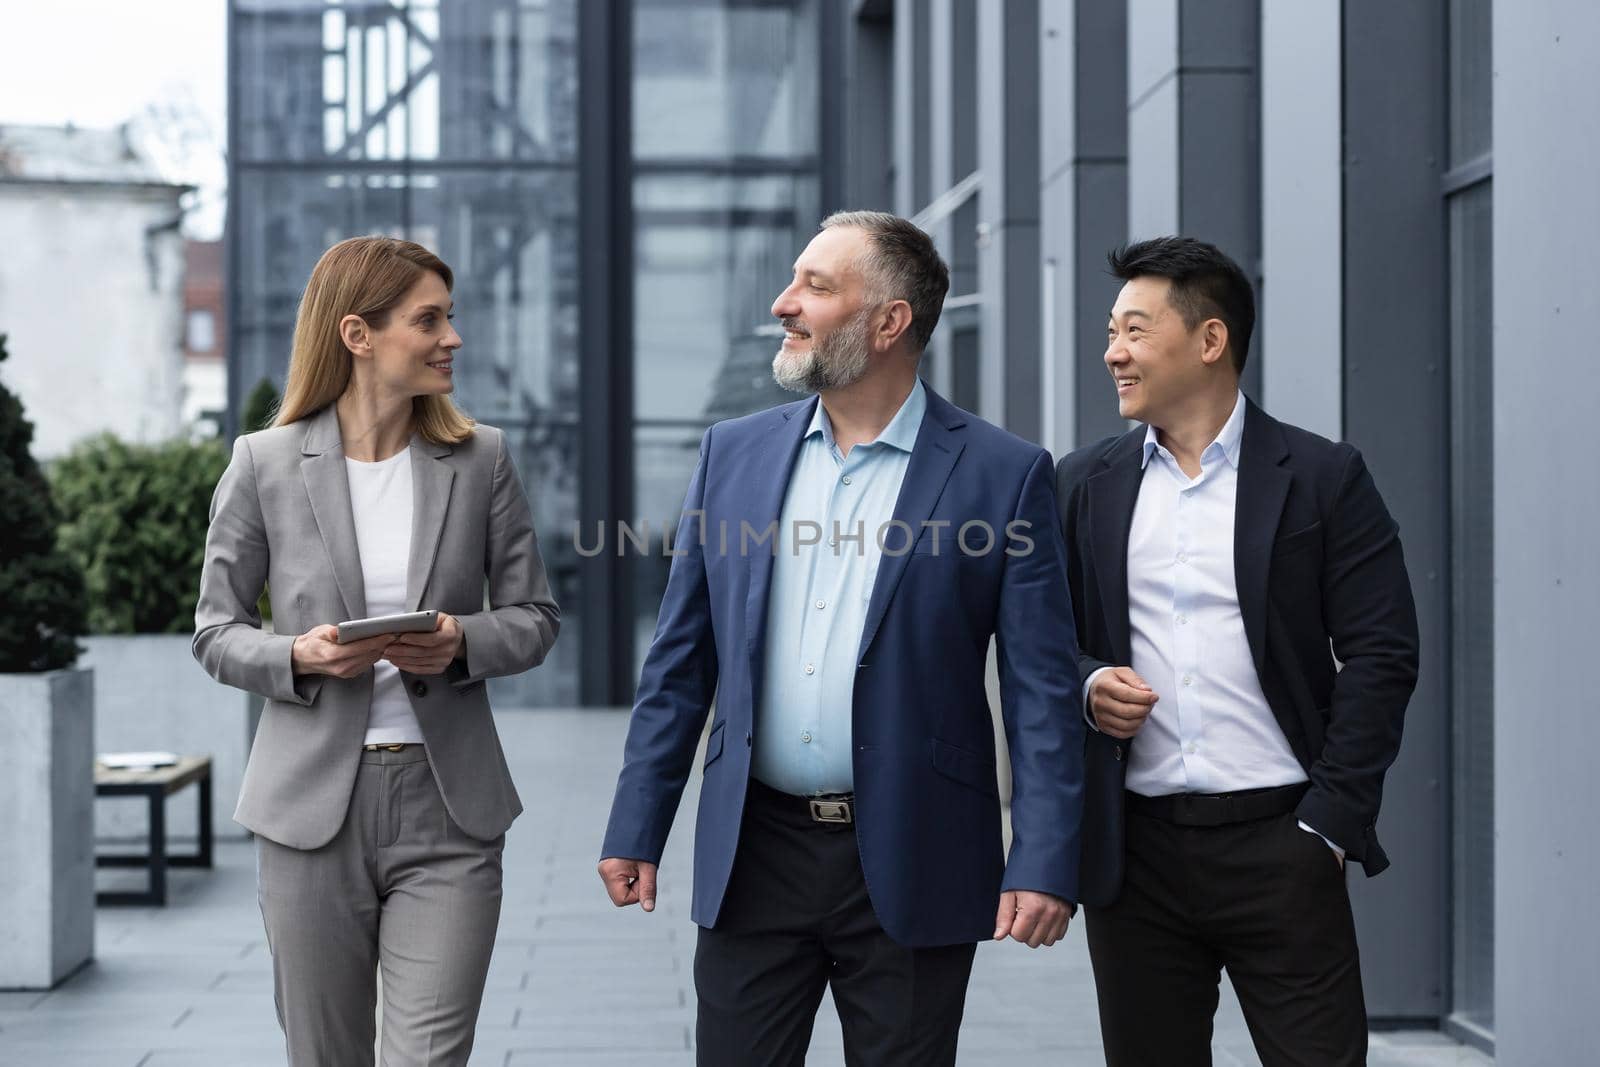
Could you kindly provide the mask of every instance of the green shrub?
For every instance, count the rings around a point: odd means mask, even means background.
[[[0,607],[0,673],[44,671],[71,667],[81,650],[75,639],[84,634],[86,601],[83,576],[75,562],[57,546],[56,516],[49,485],[31,455],[32,425],[24,416],[21,402],[0,383]],[[6,336],[0,333],[0,363],[7,359]]]
[[[270,378],[263,377],[248,395],[241,417],[240,434],[252,433],[270,426],[277,413],[281,400],[277,390]]]
[[[89,591],[91,632],[107,634],[192,632],[212,491],[227,465],[228,454],[221,442],[176,441],[154,446],[128,445],[107,434],[84,442],[53,466],[51,476],[64,520],[60,536],[62,546],[82,567]]]

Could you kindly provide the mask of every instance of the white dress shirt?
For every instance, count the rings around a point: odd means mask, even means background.
[[[413,482],[410,449],[406,447],[394,456],[378,462],[360,462],[346,458],[346,468],[368,616],[399,613],[406,610],[406,588],[413,515]],[[394,665],[382,659],[375,664],[372,696],[364,744],[422,743],[423,737],[399,672]]]
[[[1235,577],[1234,537],[1239,458],[1247,404],[1241,392],[1229,419],[1201,456],[1201,473],[1191,480],[1149,426],[1143,448],[1143,474],[1126,548],[1132,668],[1159,697],[1129,750],[1126,788],[1145,797],[1184,793],[1224,793],[1297,784],[1308,781],[1263,693],[1244,630]],[[1085,696],[1101,673],[1104,667],[1086,679]]]

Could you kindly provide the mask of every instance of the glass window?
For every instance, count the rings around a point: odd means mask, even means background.
[[[319,255],[341,238],[372,233],[408,237],[436,251],[455,271],[456,324],[464,340],[455,378],[457,402],[477,420],[504,430],[529,497],[554,592],[564,615],[562,637],[541,669],[491,684],[502,706],[576,703],[580,646],[575,527],[578,493],[578,328],[576,0],[457,0],[398,4],[383,0],[234,0],[232,36],[239,61],[229,76],[239,118],[233,140],[235,373],[245,382],[284,378],[300,294]]]
[[[773,383],[770,366],[779,342],[769,307],[792,277],[792,264],[819,223],[817,70],[820,32],[815,1],[635,0],[633,9],[634,289],[634,518],[649,521],[657,549],[662,527],[679,512],[706,425],[796,399]],[[671,560],[656,550],[641,555],[633,547],[636,659],[646,653]]]
[[[634,48],[633,145],[636,160],[811,157],[817,151],[818,97],[816,82],[819,37],[816,0],[793,0],[754,4],[708,0],[634,0]]]
[[[205,309],[193,309],[188,312],[186,327],[186,348],[192,352],[212,352],[216,346],[215,327],[215,317],[212,311]]]

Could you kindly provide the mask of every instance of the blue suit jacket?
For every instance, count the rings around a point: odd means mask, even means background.
[[[866,881],[880,924],[895,941],[912,947],[973,942],[991,937],[1001,889],[1029,889],[1076,901],[1084,744],[1074,628],[1049,453],[956,408],[931,392],[893,516],[920,535],[911,553],[882,556],[860,644],[852,708],[857,839]],[[659,862],[714,696],[717,710],[707,744],[696,832],[692,918],[714,927],[736,855],[758,715],[773,550],[753,540],[779,518],[794,460],[818,399],[813,398],[713,426],[703,438],[654,639],[642,672],[602,856]],[[990,636],[997,637],[1001,701],[1013,772],[1012,849],[1004,856],[992,724],[984,683]],[[995,531],[995,548],[972,556],[956,547],[956,530],[976,519]],[[926,521],[946,521],[937,553]],[[985,537],[975,526],[966,544],[980,550]],[[1007,525],[1032,543],[1006,538]],[[889,533],[891,551],[904,533]]]

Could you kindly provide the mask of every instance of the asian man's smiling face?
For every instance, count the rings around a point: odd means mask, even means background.
[[[1214,367],[1204,359],[1207,322],[1190,329],[1169,301],[1170,280],[1157,276],[1140,276],[1125,282],[1111,311],[1104,360],[1115,382],[1120,416],[1158,426],[1209,380]],[[1219,327],[1218,320],[1207,320]]]

